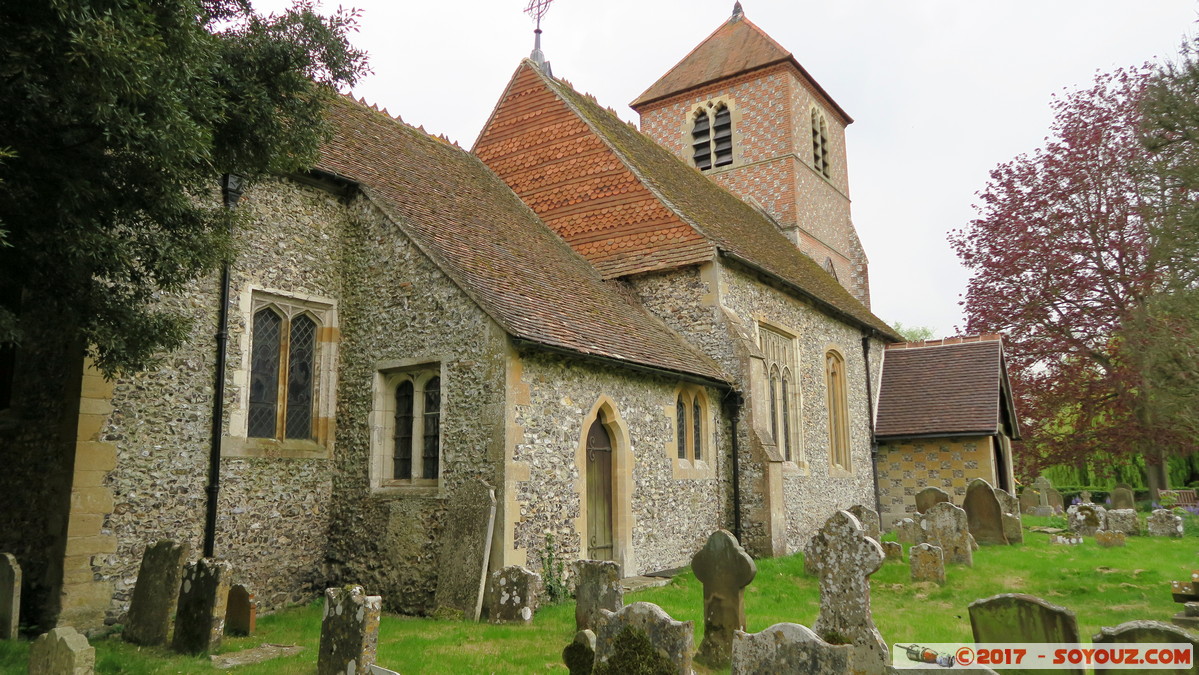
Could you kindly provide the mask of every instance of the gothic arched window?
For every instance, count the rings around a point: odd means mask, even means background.
[[[732,117],[730,107],[724,102],[714,104],[710,102],[695,111],[691,118],[691,136],[692,158],[694,165],[702,171],[706,171],[715,167],[727,166],[733,164],[733,148]]]
[[[830,350],[826,354],[826,389],[830,446],[830,463],[847,471],[851,469],[846,382],[843,358],[835,351]]]
[[[826,178],[830,178],[829,145],[827,123],[823,114],[818,109],[813,109],[811,114],[813,157],[813,168]]]

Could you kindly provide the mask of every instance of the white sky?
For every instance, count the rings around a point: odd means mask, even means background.
[[[847,137],[853,217],[869,258],[873,311],[886,321],[932,327],[937,335],[950,335],[964,323],[958,304],[968,277],[946,242],[946,232],[965,226],[973,216],[973,201],[993,167],[1041,144],[1051,120],[1048,104],[1053,93],[1087,85],[1096,71],[1174,56],[1184,35],[1194,35],[1199,6],[1194,0],[838,0],[827,1],[743,0],[745,15],[785,47],[854,119]],[[373,72],[353,92],[414,124],[470,147],[517,65],[532,49],[532,22],[523,12],[528,0],[344,0],[362,11],[360,31],[352,41],[370,53]],[[626,105],[729,17],[734,0],[555,0],[543,22],[543,48],[555,74],[635,122],[637,118]],[[290,4],[285,0],[254,0],[255,7],[266,12]],[[328,13],[338,5],[327,0],[321,8]]]

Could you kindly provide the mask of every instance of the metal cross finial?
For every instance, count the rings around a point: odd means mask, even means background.
[[[538,29],[542,18],[547,12],[553,0],[529,0],[528,6],[526,7],[525,12],[534,18]]]

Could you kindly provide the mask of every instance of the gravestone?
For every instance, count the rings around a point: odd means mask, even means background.
[[[145,548],[134,588],[122,636],[125,641],[135,644],[149,646],[166,644],[172,618],[175,614],[185,564],[190,554],[190,543],[178,543],[168,540],[161,540]]]
[[[922,517],[921,524],[922,541],[941,547],[946,564],[961,564],[972,567],[974,541],[969,531],[966,511],[949,503],[939,503],[930,508]]]
[[[623,606],[623,590],[621,586],[621,570],[619,564],[609,561],[579,560],[574,565],[576,583],[576,630],[590,629],[595,631],[602,610],[617,611]]]
[[[1066,643],[1075,644],[1079,642],[1079,632],[1075,615],[1067,609],[1026,594],[1002,594],[972,602],[968,608],[975,643]],[[1041,673],[1045,675],[1059,675],[1066,673],[1085,675],[1083,667],[1076,668],[1023,670],[1019,673]]]
[[[1126,486],[1121,485],[1113,489],[1111,493],[1111,507],[1113,510],[1118,509],[1131,509],[1135,510],[1135,500],[1133,491]]]
[[[0,640],[15,640],[18,636],[20,609],[20,598],[22,579],[21,569],[14,555],[4,552],[0,557]]]
[[[628,673],[668,673],[680,675],[691,675],[693,650],[693,621],[677,622],[658,606],[647,602],[635,602],[614,613],[603,608],[596,635],[594,675],[624,675]]]
[[[782,673],[793,675],[821,675],[850,672],[851,647],[847,645],[832,645],[820,639],[813,631],[802,625],[791,623],[778,623],[758,633],[749,634],[739,630],[735,633],[732,650],[732,675],[775,675]]]
[[[345,675],[349,673],[367,673],[376,658],[381,602],[381,596],[367,596],[361,586],[353,585],[341,588],[327,588],[325,592],[325,603],[322,622],[317,671],[318,675]]]
[[[911,545],[918,543],[922,540],[922,535],[919,523],[911,518],[905,518],[896,523],[896,531],[898,542]]]
[[[924,543],[912,547],[909,551],[910,569],[911,580],[916,582],[931,581],[941,585],[945,583],[945,570],[943,552],[941,548],[928,543]]]
[[[881,527],[880,518],[877,512],[863,505],[855,505],[850,507],[846,510],[857,518],[863,530],[867,536],[877,541],[881,539]]]
[[[1103,627],[1100,633],[1094,635],[1092,640],[1095,645],[1106,644],[1137,644],[1156,643],[1160,644],[1179,643],[1191,645],[1192,654],[1199,654],[1199,639],[1182,629],[1160,621],[1139,620],[1123,623],[1115,627]],[[1156,675],[1185,674],[1191,675],[1197,671],[1193,662],[1190,666],[1171,669],[1155,669],[1150,671]],[[1107,673],[1126,673],[1130,671],[1105,668],[1096,665],[1095,675],[1103,675]]]
[[[234,636],[249,636],[254,634],[256,627],[257,604],[252,593],[243,584],[234,584],[229,591],[225,620],[225,633]]]
[[[467,620],[478,621],[481,614],[495,520],[496,503],[493,489],[478,479],[472,479],[461,485],[450,502],[438,556],[438,583],[434,598],[435,609],[459,611]]]
[[[224,630],[224,623],[229,592],[229,581],[232,571],[230,563],[210,558],[203,558],[198,561],[187,564],[184,571],[177,604],[177,613],[171,647],[176,652],[194,654],[213,651],[220,645]]]
[[[756,566],[753,560],[743,549],[732,534],[724,530],[717,530],[708,539],[704,547],[692,557],[692,567],[697,579],[703,584],[704,600],[704,639],[695,660],[714,668],[724,668],[730,663],[734,630],[745,630],[744,589],[756,576]]]
[[[57,627],[41,635],[29,646],[28,675],[90,675],[94,674],[95,651],[86,638],[71,627]]]
[[[952,502],[949,494],[940,488],[931,486],[923,489],[915,495],[916,509],[918,513],[922,514],[927,512],[933,505],[943,502]]]
[[[995,497],[999,501],[1002,512],[1020,514],[1019,500],[1012,494],[1000,488],[994,488]]]
[[[1114,531],[1100,531],[1095,534],[1096,543],[1101,547],[1107,548],[1116,547],[1122,547],[1126,544],[1124,532]]]
[[[813,538],[811,545],[817,554],[818,576],[820,587],[820,611],[813,627],[814,632],[830,643],[852,645],[851,661],[854,672],[870,674],[885,672],[891,656],[872,620],[869,577],[881,567],[884,558],[882,549],[878,542],[866,536],[856,518],[843,510],[833,514]]]
[[[1031,515],[1033,514],[1035,508],[1041,504],[1041,493],[1034,487],[1028,486],[1020,493],[1019,502],[1021,513]]]
[[[1034,487],[1041,493],[1041,503],[1034,515],[1043,516],[1049,516],[1061,512],[1064,508],[1064,501],[1061,495],[1044,476],[1039,476],[1033,483]]]
[[[541,575],[523,567],[514,565],[504,567],[493,572],[487,592],[489,621],[496,624],[516,622],[530,623],[539,606],[544,587]]]
[[[1104,507],[1089,503],[1070,505],[1067,511],[1067,525],[1072,532],[1081,536],[1094,536],[1095,532],[1105,529],[1106,519],[1106,511]]]
[[[903,546],[901,543],[894,541],[885,541],[881,543],[886,560],[902,562],[903,560]]]
[[[1080,503],[1085,504],[1093,504],[1092,497],[1090,492],[1086,490],[1082,490],[1079,494]]]
[[[1146,523],[1147,532],[1149,536],[1166,537],[1183,537],[1183,522],[1181,517],[1166,509],[1156,509],[1149,516]]]
[[[1131,509],[1117,509],[1106,512],[1106,529],[1115,532],[1121,532],[1127,535],[1138,535],[1140,532],[1140,524],[1138,515],[1136,511]]]
[[[1018,498],[1004,490],[996,488],[994,492],[1003,513],[1002,517],[1004,534],[1010,544],[1016,544],[1023,543],[1022,511]]]
[[[577,632],[572,642],[563,651],[563,658],[570,675],[591,675],[594,665],[596,642],[596,637],[594,632],[590,630],[582,630]]]
[[[1008,541],[1004,533],[1003,511],[992,487],[984,480],[977,478],[969,482],[962,506],[966,513],[969,530],[979,544],[1000,545],[1007,545]]]

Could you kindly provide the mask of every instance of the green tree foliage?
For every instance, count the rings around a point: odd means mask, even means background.
[[[12,153],[0,163],[0,311],[0,343],[18,342],[26,322],[51,317],[90,349],[105,373],[141,368],[155,352],[178,345],[187,330],[182,319],[154,307],[156,294],[175,290],[218,264],[229,251],[224,214],[215,193],[220,175],[228,171],[253,179],[268,173],[298,170],[314,162],[323,134],[322,101],[366,72],[365,55],[348,44],[357,16],[353,11],[322,17],[303,1],[281,15],[259,16],[245,0],[43,0],[0,3],[0,146]],[[24,294],[22,312],[12,311]]]
[[[906,326],[898,321],[891,323],[893,329],[903,337],[907,342],[917,342],[927,340],[934,337],[934,329],[926,326]]]

